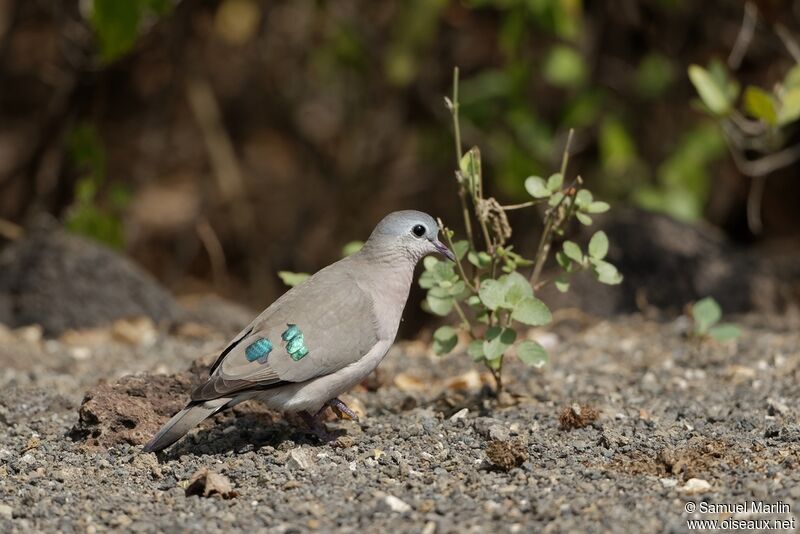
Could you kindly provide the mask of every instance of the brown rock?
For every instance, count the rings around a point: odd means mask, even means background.
[[[198,496],[207,497],[218,496],[224,499],[229,499],[237,496],[229,479],[223,475],[210,471],[204,467],[195,472],[191,478],[185,492],[185,496]]]
[[[106,448],[121,443],[136,445],[145,444],[171,416],[183,407],[188,398],[187,394],[199,380],[196,375],[189,373],[181,373],[173,375],[154,375],[146,374],[126,376],[113,383],[102,381],[87,392],[79,410],[79,420],[70,433],[73,440],[84,441],[86,446]]]

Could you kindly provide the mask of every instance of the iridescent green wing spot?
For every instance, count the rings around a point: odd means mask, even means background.
[[[247,347],[245,351],[246,359],[250,362],[257,361],[262,364],[266,363],[269,355],[273,348],[273,344],[266,338],[260,338]]]
[[[287,328],[281,335],[282,339],[286,342],[286,351],[294,361],[298,361],[308,354],[308,350],[304,344],[304,337],[300,329],[294,324],[287,324]]]

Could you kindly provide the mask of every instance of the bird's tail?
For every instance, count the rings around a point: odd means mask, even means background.
[[[171,418],[143,448],[143,452],[156,452],[165,449],[183,437],[186,433],[203,420],[224,408],[234,399],[230,397],[223,397],[223,398],[191,403]]]

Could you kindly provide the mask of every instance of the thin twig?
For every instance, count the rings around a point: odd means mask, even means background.
[[[460,107],[459,96],[459,68],[455,67],[453,73],[453,92],[452,100],[448,101],[446,99],[453,121],[455,149],[456,155],[456,175],[459,186],[458,194],[461,206],[465,229],[471,250],[475,250],[475,245],[471,222],[466,197],[466,189],[464,184],[465,178],[460,175],[460,167],[463,156],[461,138],[459,112]]]
[[[551,235],[554,229],[555,219],[555,215],[567,196],[565,193],[559,202],[554,206],[547,210],[545,217],[545,226],[538,245],[536,255],[534,261],[534,268],[529,280],[532,287],[537,287],[539,278],[549,253],[552,241]],[[570,155],[569,151],[574,133],[574,129],[570,129],[562,157],[561,170],[562,178],[567,169]],[[572,184],[578,183],[581,177],[576,177]],[[572,185],[567,189],[572,189]]]
[[[785,47],[796,63],[800,64],[800,46],[786,26],[781,23],[776,23],[774,26],[774,30],[783,43]]]
[[[745,5],[743,21],[733,47],[729,55],[727,62],[729,67],[733,70],[737,70],[740,66],[753,38],[758,16],[758,7],[751,1],[747,1]]]
[[[761,213],[761,208],[765,187],[766,179],[765,175],[753,178],[747,201],[747,216],[748,226],[753,234],[760,234],[763,228]]]
[[[568,133],[567,139],[563,153],[560,172],[563,178],[566,172],[570,155],[570,148],[573,140],[574,134],[574,129],[571,127]]]
[[[454,301],[454,308],[461,319],[464,327],[471,338],[475,339],[476,338],[472,331],[472,325],[468,319],[459,302]]]
[[[529,201],[517,204],[509,205],[505,205],[501,206],[502,210],[507,211],[521,209],[534,206],[543,202],[540,200],[532,200],[534,201]]]
[[[731,153],[736,166],[741,173],[749,177],[758,177],[765,176],[776,170],[786,167],[800,160],[800,143],[793,146],[755,160],[748,160],[734,147],[730,144],[728,144]]]
[[[223,247],[216,233],[211,225],[206,218],[202,218],[196,224],[196,231],[200,240],[208,254],[211,265],[212,275],[216,283],[220,284],[224,286],[227,282],[227,273],[226,260]]]

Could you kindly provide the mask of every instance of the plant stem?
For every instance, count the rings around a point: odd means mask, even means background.
[[[512,210],[521,209],[534,206],[543,202],[539,200],[532,200],[534,201],[529,201],[517,204],[501,206],[504,211],[508,211]]]
[[[552,241],[552,234],[555,227],[555,222],[556,214],[566,196],[565,194],[558,204],[547,210],[545,226],[537,248],[534,267],[533,271],[530,278],[530,283],[534,288],[538,286],[538,280],[550,250]],[[560,171],[563,178],[567,170],[570,154],[569,150],[574,136],[574,129],[570,129],[568,135],[563,154]]]
[[[574,134],[574,129],[570,128],[562,157],[562,161],[560,171],[562,177],[565,175],[570,155],[570,149],[572,142]]]
[[[466,189],[464,185],[464,178],[460,176],[460,170],[461,160],[463,156],[461,138],[459,112],[459,68],[455,67],[453,73],[453,91],[450,109],[453,121],[456,158],[457,178],[459,189],[458,193],[459,197],[464,221],[465,229],[471,250],[475,250],[475,245],[466,197]]]
[[[476,339],[472,332],[472,326],[462,308],[461,307],[459,302],[455,301],[454,304],[454,308],[461,319],[465,328],[470,336],[474,339]]]
[[[456,264],[460,275],[463,280],[468,288],[475,293],[477,293],[477,288],[473,286],[468,278],[464,269],[460,258],[456,257]],[[440,227],[451,250],[455,253],[455,249],[450,232],[446,231],[442,223],[442,219],[438,219],[437,221]]]

